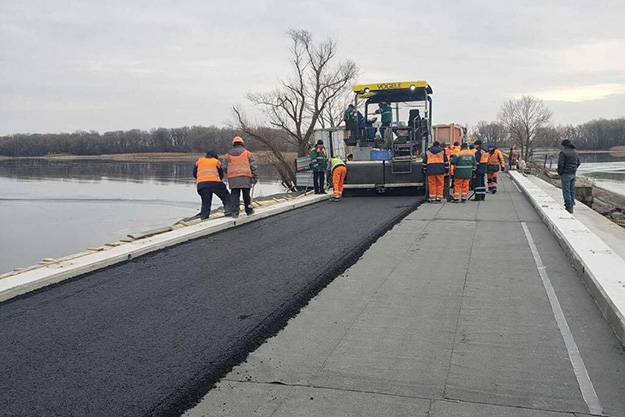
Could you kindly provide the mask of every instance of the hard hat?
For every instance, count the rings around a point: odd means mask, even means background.
[[[244,145],[244,141],[241,137],[237,136],[233,138],[232,143],[233,145],[239,143]]]

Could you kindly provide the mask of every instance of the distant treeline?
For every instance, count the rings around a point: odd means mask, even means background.
[[[550,147],[559,148],[562,140],[567,139],[571,140],[579,150],[608,150],[615,146],[625,146],[625,117],[614,119],[598,119],[577,125],[564,125],[550,126],[537,129],[535,141],[532,142],[533,147]],[[470,135],[475,139],[479,139],[485,142],[492,142],[502,147],[511,145],[515,143],[510,137],[503,124],[498,121],[489,122],[481,121],[471,130]]]
[[[126,131],[115,131],[100,133],[96,131],[52,134],[17,134],[0,137],[0,155],[13,157],[22,156],[43,156],[53,154],[93,155],[133,153],[178,152],[206,152],[209,148],[220,154],[225,153],[230,147],[232,138],[238,134],[236,130],[229,128],[193,126],[176,128],[159,128],[148,131],[135,129]],[[246,144],[249,150],[263,150],[263,146],[257,142],[249,140]],[[285,150],[291,150],[285,145]]]
[[[561,140],[570,139],[579,150],[607,150],[615,146],[621,146],[625,145],[625,117],[616,119],[600,119],[594,120],[575,126],[571,125],[559,126],[555,129],[556,136],[553,141],[558,145]],[[551,135],[547,134],[547,138]]]

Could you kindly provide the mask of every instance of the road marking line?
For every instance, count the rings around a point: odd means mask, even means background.
[[[602,415],[602,408],[595,390],[578,348],[575,342],[554,289],[530,232],[525,222],[521,222],[525,234],[535,261],[536,266],[549,299],[556,321],[561,333],[583,397],[588,407],[590,413],[594,415]]]

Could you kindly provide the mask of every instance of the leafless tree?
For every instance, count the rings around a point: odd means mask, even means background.
[[[531,154],[539,131],[550,125],[551,119],[553,114],[545,105],[543,101],[532,96],[524,96],[519,99],[510,100],[504,103],[502,107],[499,119],[506,129],[512,140],[519,144],[522,157],[527,161]]]
[[[319,120],[321,128],[336,128],[344,121],[344,112],[348,105],[353,102],[353,95],[349,89],[345,89],[340,94],[329,100],[326,106],[320,115]]]
[[[285,140],[297,147],[299,156],[306,156],[315,127],[322,121],[329,126],[335,125],[343,109],[336,115],[342,102],[342,98],[357,75],[358,71],[356,64],[349,60],[336,63],[337,43],[331,39],[315,43],[311,31],[291,29],[287,34],[291,41],[291,56],[290,61],[293,73],[285,79],[279,80],[279,85],[273,92],[259,93],[248,93],[247,98],[260,108],[270,126],[285,132]]]
[[[274,166],[280,176],[283,186],[293,192],[296,188],[296,178],[293,163],[288,161],[283,151],[285,140],[285,133],[277,129],[271,127],[254,125],[250,124],[242,110],[236,106],[233,106],[232,111],[235,118],[235,125],[245,136],[253,139],[263,144],[272,153],[269,159],[270,164]]]
[[[481,140],[485,145],[488,143],[493,143],[497,146],[502,145],[506,139],[506,135],[507,136],[505,127],[501,123],[493,122],[479,121],[473,129],[473,136],[477,139]]]

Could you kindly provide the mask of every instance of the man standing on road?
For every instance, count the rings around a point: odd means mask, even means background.
[[[561,142],[562,148],[559,154],[557,171],[561,178],[562,190],[565,208],[569,213],[574,213],[575,197],[575,188],[576,172],[580,164],[579,156],[575,147],[570,140],[566,139]]]
[[[452,154],[451,163],[455,166],[454,177],[454,201],[459,202],[466,203],[468,198],[469,186],[470,181],[476,168],[476,161],[475,157],[471,151],[469,151],[467,143],[463,143],[459,152],[453,155]]]
[[[489,191],[493,194],[497,193],[498,179],[498,173],[500,170],[503,172],[505,168],[504,158],[502,153],[494,144],[490,143],[488,146],[488,151],[489,157],[487,169],[487,179]]]
[[[217,154],[213,151],[209,150],[205,157],[199,158],[194,167],[193,171],[193,175],[196,179],[197,191],[200,196],[202,201],[200,216],[202,220],[209,218],[211,207],[213,194],[216,194],[222,201],[224,208],[224,215],[228,217],[231,213],[230,195],[223,181],[224,173]]]
[[[236,218],[239,216],[240,204],[240,196],[242,193],[246,215],[251,215],[255,212],[251,206],[251,199],[250,190],[257,181],[258,175],[258,171],[254,156],[251,152],[245,149],[243,139],[238,136],[233,139],[232,143],[233,147],[226,153],[223,167],[226,174],[231,192],[232,217]]]
[[[325,189],[325,173],[327,169],[327,165],[328,159],[326,150],[324,149],[323,140],[318,140],[315,148],[311,151],[310,155],[311,161],[311,165],[313,172],[313,176],[314,194],[325,194],[324,187]]]
[[[444,189],[444,179],[449,166],[449,161],[445,152],[440,146],[440,142],[436,141],[426,152],[423,157],[422,166],[422,170],[427,177],[429,197],[429,202],[434,203],[441,203]]]
[[[347,168],[345,162],[341,159],[337,157],[333,157],[331,160],[331,169],[333,184],[333,197],[335,201],[339,201],[342,197],[344,185],[344,181],[347,173]]]
[[[485,176],[487,172],[487,169],[489,157],[489,153],[482,149],[482,140],[476,140],[474,144],[476,163],[477,163],[477,167],[475,172],[474,183],[473,187],[475,192],[475,201],[484,201],[486,194],[486,187]]]

